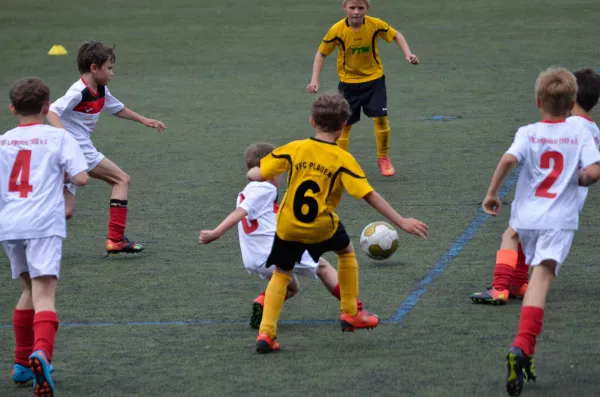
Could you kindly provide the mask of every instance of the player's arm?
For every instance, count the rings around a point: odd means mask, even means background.
[[[417,65],[419,61],[417,56],[411,52],[410,48],[404,36],[398,31],[396,31],[394,36],[394,40],[397,45],[403,52],[407,61],[412,64]]]
[[[58,99],[53,103],[51,104],[48,112],[46,117],[50,125],[55,126],[53,127],[64,129],[64,126],[60,118],[66,110],[67,111],[72,110],[78,105],[82,98],[82,96],[80,92],[73,90],[69,90],[64,96]]]
[[[486,214],[494,216],[498,214],[501,207],[501,201],[498,195],[498,191],[508,175],[518,163],[518,158],[514,155],[506,152],[500,160],[494,173],[485,198],[481,206]]]
[[[582,168],[579,172],[579,186],[589,186],[600,180],[600,155],[591,134],[585,134],[583,142],[581,156],[581,162]]]
[[[429,227],[423,222],[413,218],[404,218],[396,211],[390,205],[380,194],[373,190],[364,197],[364,200],[372,207],[398,227],[407,233],[418,236],[423,238],[427,238]]]
[[[126,120],[136,121],[148,127],[157,129],[158,131],[162,131],[166,129],[166,125],[161,121],[148,118],[141,115],[126,107],[113,114],[117,117]]]
[[[314,93],[318,92],[321,72],[325,63],[325,59],[327,55],[318,50],[316,53],[313,64],[312,74],[311,81],[307,87],[307,91],[310,93]]]
[[[252,181],[260,182],[265,181],[265,180],[262,175],[261,170],[259,166],[257,166],[250,169],[247,174],[247,178]]]
[[[243,207],[239,207],[229,214],[215,229],[211,230],[201,230],[199,240],[200,244],[207,244],[218,239],[226,232],[235,226],[245,217],[249,214],[247,212]]]

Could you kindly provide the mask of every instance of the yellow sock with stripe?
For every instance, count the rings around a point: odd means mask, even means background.
[[[346,151],[348,151],[349,145],[350,140],[349,135],[352,126],[346,125],[343,129],[342,134],[338,140],[336,142],[338,146]]]
[[[266,333],[273,339],[276,335],[277,331],[277,324],[285,299],[287,288],[291,280],[291,277],[279,272],[276,270],[273,275],[266,288],[262,320],[260,326],[259,333]]]
[[[384,117],[373,117],[374,125],[374,131],[376,139],[377,147],[377,152],[378,158],[387,157],[389,152],[390,138],[390,133],[391,131],[389,126],[388,117],[384,115]]]
[[[353,252],[338,256],[338,278],[340,290],[341,311],[349,314],[352,316],[356,315],[357,311],[357,300],[359,289],[359,283],[358,264],[355,253]]]

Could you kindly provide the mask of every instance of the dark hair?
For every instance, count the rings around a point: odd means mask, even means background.
[[[264,157],[271,153],[275,148],[274,146],[269,143],[259,142],[260,143],[255,143],[246,148],[244,152],[244,157],[246,165],[248,170],[252,168],[260,165],[260,160]]]
[[[48,86],[39,78],[27,78],[16,81],[11,87],[9,93],[9,98],[17,113],[22,116],[28,116],[40,114],[45,104],[49,102],[50,96],[50,91]]]
[[[78,68],[81,73],[86,73],[91,71],[91,66],[95,64],[100,67],[110,60],[115,63],[116,59],[113,47],[109,47],[98,41],[89,41],[82,44],[78,50],[77,59]]]
[[[339,93],[327,93],[318,97],[312,104],[312,115],[314,122],[319,129],[324,132],[335,132],[341,129],[343,123],[349,119],[351,114],[350,106],[347,100]]]
[[[578,89],[577,98],[576,103],[588,113],[592,108],[598,104],[600,93],[600,74],[591,69],[582,69],[574,72],[577,81]]]

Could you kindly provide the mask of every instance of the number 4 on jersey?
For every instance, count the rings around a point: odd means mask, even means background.
[[[541,154],[540,165],[542,169],[550,169],[550,160],[553,160],[552,172],[545,178],[536,190],[535,196],[539,197],[550,198],[555,198],[557,194],[555,193],[551,193],[549,190],[556,181],[564,169],[564,159],[561,153],[556,151],[548,151]]]
[[[29,193],[33,192],[33,186],[29,184],[29,180],[31,159],[31,150],[20,150],[18,153],[10,175],[8,191],[10,192],[18,192],[20,198],[27,198]],[[19,184],[16,182],[20,180]]]

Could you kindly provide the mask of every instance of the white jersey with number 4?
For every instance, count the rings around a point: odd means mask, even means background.
[[[265,263],[271,251],[274,239],[276,227],[276,215],[278,210],[277,197],[277,188],[272,184],[268,182],[250,182],[237,197],[237,207],[242,207],[248,214],[238,225],[238,231],[241,251],[244,265],[248,270],[252,270],[256,269]]]
[[[87,163],[76,141],[66,130],[40,124],[21,125],[0,136],[0,241],[44,238],[52,236],[66,237],[65,205],[63,195],[64,175],[65,169],[71,176],[87,170]]]
[[[584,128],[588,130],[591,134],[597,147],[600,147],[600,130],[594,121],[590,119],[580,116],[572,116],[567,118],[567,122]],[[588,187],[579,186],[579,210],[581,211],[588,193]]]
[[[514,229],[527,229],[531,230],[552,229],[577,230],[579,218],[578,191],[578,170],[600,161],[600,154],[592,136],[586,129],[564,121],[542,121],[519,128],[514,141],[506,153],[515,156],[522,165],[511,210],[510,226]]]

